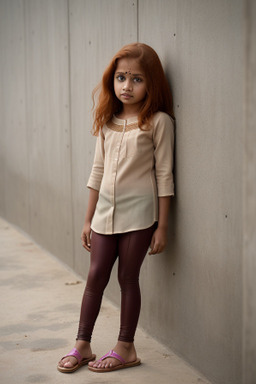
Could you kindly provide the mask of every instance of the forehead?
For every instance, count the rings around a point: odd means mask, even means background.
[[[121,58],[123,59],[119,59],[117,62],[116,72],[129,72],[139,74],[143,74],[144,72],[137,59],[133,58]]]

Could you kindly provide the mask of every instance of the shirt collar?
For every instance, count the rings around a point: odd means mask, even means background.
[[[125,121],[127,125],[129,124],[136,123],[138,121],[138,117],[137,116],[126,119],[122,119],[118,118],[114,115],[113,114],[112,122],[119,125],[124,125]]]

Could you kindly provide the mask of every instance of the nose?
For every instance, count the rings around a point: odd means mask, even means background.
[[[132,88],[132,79],[128,78],[123,84],[123,89],[126,90],[131,90]]]

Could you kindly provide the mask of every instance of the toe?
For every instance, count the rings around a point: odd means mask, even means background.
[[[71,362],[69,361],[68,361],[64,363],[64,367],[67,368],[71,368],[73,366]]]
[[[73,357],[68,357],[60,361],[59,366],[65,368],[70,368],[74,367],[77,363],[77,359]]]
[[[60,367],[64,367],[65,366],[66,360],[62,359],[58,362],[58,366]]]

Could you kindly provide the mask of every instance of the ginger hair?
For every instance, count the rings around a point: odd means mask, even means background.
[[[150,120],[155,112],[161,111],[165,112],[174,118],[173,107],[173,101],[171,92],[160,60],[156,52],[148,45],[140,43],[133,43],[123,47],[117,52],[104,72],[101,81],[92,93],[94,114],[93,134],[97,136],[99,132],[107,122],[111,119],[113,115],[119,113],[122,109],[122,104],[115,95],[114,88],[114,76],[117,66],[118,60],[124,58],[132,58],[138,61],[145,74],[146,82],[146,96],[138,118],[138,124],[141,129],[145,130],[150,129]],[[96,94],[98,95],[97,105],[95,101]]]

